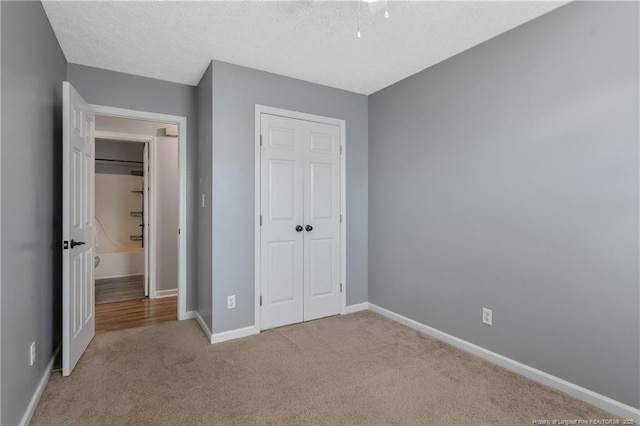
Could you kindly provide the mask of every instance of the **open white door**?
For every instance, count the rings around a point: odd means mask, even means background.
[[[94,133],[95,125],[94,114],[88,105],[68,82],[63,82],[63,266],[63,376],[68,376],[75,366],[95,334],[94,296],[95,292],[94,281],[95,232],[94,213],[94,156],[95,152]]]
[[[150,255],[150,242],[149,211],[150,169],[149,153],[150,151],[149,143],[145,142],[143,150],[143,225],[142,229],[145,264],[144,271],[144,286],[145,296],[149,298],[150,276]]]

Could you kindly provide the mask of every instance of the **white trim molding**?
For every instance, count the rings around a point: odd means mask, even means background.
[[[196,311],[194,310],[190,310],[185,313],[182,319],[184,320],[195,319],[196,319]]]
[[[188,319],[186,302],[187,296],[187,240],[188,236],[187,219],[187,177],[188,173],[187,166],[187,130],[187,117],[120,108],[100,105],[90,104],[95,114],[114,117],[134,119],[172,124],[178,126],[178,159],[179,203],[178,238],[178,292],[177,315],[178,320]],[[155,220],[151,219],[151,225],[155,226]]]
[[[365,303],[361,303],[347,306],[343,309],[342,314],[350,314],[370,309],[369,308],[369,303],[367,302],[363,302]]]
[[[140,143],[150,143],[154,142],[155,138],[154,136],[146,135],[134,134],[119,132],[106,131],[96,130],[94,133],[96,139],[107,139],[113,141],[125,142]],[[101,114],[95,113],[99,115],[105,115]]]
[[[623,418],[633,420],[636,424],[640,423],[640,410],[570,382],[504,356],[426,325],[376,305],[369,303],[370,310],[383,316],[470,353],[544,385],[548,386]]]
[[[346,294],[348,287],[346,276],[346,242],[347,238],[346,227],[347,222],[346,201],[346,155],[347,151],[346,128],[346,120],[322,116],[256,104],[255,112],[254,169],[255,176],[254,193],[254,326],[258,335],[261,329],[260,318],[260,301],[261,285],[260,281],[261,261],[260,239],[261,191],[261,148],[260,144],[261,128],[261,115],[265,114],[338,126],[340,130],[340,141],[342,153],[340,157],[340,180],[341,202],[340,211],[342,219],[340,226],[340,248],[341,252],[340,267],[340,277],[342,288],[340,313],[345,313],[346,305]]]
[[[220,343],[241,338],[247,337],[253,335],[259,334],[260,330],[254,326],[249,326],[242,328],[213,334],[212,336],[211,343]]]
[[[51,376],[53,367],[57,356],[61,349],[61,345],[59,345],[54,352],[54,353],[47,365],[39,383],[33,395],[21,420],[19,424],[21,426],[29,424],[32,417],[44,391],[48,383]]]
[[[213,340],[213,335],[210,330],[208,326],[204,320],[201,316],[198,311],[189,311],[194,313],[194,316],[200,326],[206,337],[210,343],[214,343]]]
[[[159,290],[155,291],[155,298],[160,298],[173,297],[178,295],[178,289],[176,288],[177,289]]]
[[[135,277],[144,276],[144,274],[115,274],[117,275],[112,275],[102,276],[98,278],[95,280],[112,279],[122,278],[129,277]],[[105,253],[97,253],[98,257],[99,256]]]
[[[215,177],[215,119],[215,105],[214,80],[215,72],[213,59],[210,63],[211,65],[211,125],[211,159],[210,168],[208,172],[210,176],[211,184],[208,192],[205,198],[208,198],[209,205],[210,209],[211,237],[210,245],[211,249],[211,257],[210,261],[211,275],[211,297],[210,297],[212,313],[212,329],[214,320],[215,293],[216,289],[214,279],[215,275],[215,246],[214,242],[216,238],[214,216],[215,218],[215,199],[214,195]],[[200,211],[200,203],[197,203],[197,212]],[[200,198],[200,192],[196,191],[196,197]],[[202,145],[202,139],[198,142]],[[213,343],[212,337],[209,343]]]

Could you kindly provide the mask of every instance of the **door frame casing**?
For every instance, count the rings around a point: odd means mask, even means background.
[[[147,144],[149,151],[150,169],[148,187],[150,187],[149,195],[151,200],[149,204],[151,205],[149,219],[147,224],[150,223],[149,229],[144,231],[149,233],[151,240],[150,246],[144,248],[149,251],[148,256],[145,252],[145,262],[148,258],[148,266],[149,276],[144,278],[149,281],[149,299],[154,299],[156,290],[156,269],[157,241],[156,236],[157,232],[155,216],[156,208],[156,170],[155,163],[156,137],[152,136],[106,131],[95,130],[94,134],[96,139],[125,142]]]
[[[265,114],[338,126],[340,130],[340,143],[341,147],[340,164],[340,212],[342,219],[340,225],[340,282],[342,283],[341,304],[340,314],[344,314],[346,309],[346,294],[348,286],[346,279],[346,225],[347,221],[346,208],[346,120],[333,118],[256,104],[255,109],[255,152],[254,156],[255,162],[254,171],[255,175],[254,196],[254,289],[255,293],[254,304],[254,333],[261,333],[260,299],[261,293],[261,228],[260,222],[261,208],[261,147],[260,143],[261,131],[261,115]]]
[[[170,115],[101,105],[89,104],[96,115],[165,123],[178,126],[178,185],[179,199],[178,242],[178,289],[177,320],[184,320],[192,318],[187,312],[186,302],[187,278],[187,244],[188,240],[187,215],[187,116]]]

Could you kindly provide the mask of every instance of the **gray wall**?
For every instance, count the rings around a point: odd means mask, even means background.
[[[370,96],[369,107],[369,293],[371,302],[632,406],[639,407],[640,395],[638,244],[639,36],[637,3],[578,2],[563,7]],[[488,327],[481,324],[481,307],[493,308],[494,326]]]
[[[142,162],[143,158],[144,144],[140,143],[134,143],[130,142],[96,138],[95,155],[97,159],[105,159],[131,161]],[[99,123],[96,123],[96,130],[102,130],[100,128]],[[142,169],[142,166],[137,167]]]
[[[213,330],[212,321],[212,239],[212,211],[211,207],[212,193],[212,152],[213,122],[213,75],[212,64],[210,64],[197,87],[198,123],[198,161],[197,204],[196,208],[197,214],[198,239],[197,243],[199,258],[200,260],[197,265],[197,311],[210,330]],[[204,207],[201,203],[203,194],[205,198]]]
[[[2,333],[0,324],[0,423],[2,423],[2,392],[1,388],[2,378],[2,371],[1,364],[2,366],[1,343]],[[2,135],[1,129],[0,131],[0,242],[1,240],[2,229],[1,222],[2,213],[1,200],[2,200],[1,193],[1,187],[2,183],[1,174],[1,159]],[[2,78],[1,54],[0,55],[0,128],[2,128],[2,112],[1,114],[2,106],[2,86],[1,82]],[[0,245],[0,323],[1,325],[2,308],[1,310],[2,303],[1,292],[2,284],[1,286],[2,256],[2,251]],[[0,51],[1,53],[2,36],[2,8],[0,5]]]
[[[66,62],[40,2],[4,2],[0,3],[1,12],[1,35],[2,146],[1,171],[2,175],[1,252],[3,267],[1,272],[2,290],[1,325],[2,424],[17,424],[21,419],[54,351],[61,339],[61,249],[54,246],[61,236],[61,90],[66,71]],[[36,340],[37,358],[33,367],[29,366],[29,345]]]
[[[155,165],[156,171],[155,190],[156,266],[156,291],[176,289],[178,280],[178,235],[176,231],[179,226],[179,180],[178,157],[178,139],[174,137],[165,137],[165,129],[167,124],[158,122],[146,121],[104,116],[96,116],[96,130],[151,136],[155,136]],[[111,158],[116,154],[120,158],[130,158],[135,160],[137,151],[139,161],[143,161],[143,144],[109,140],[96,142],[96,157]],[[121,147],[117,152],[112,148]],[[98,163],[95,170],[98,172]]]
[[[156,255],[156,291],[172,290],[178,288],[178,267],[179,243],[177,230],[179,226],[179,179],[178,156],[178,145],[177,138],[167,137],[156,137],[155,164],[156,169],[155,180],[156,191],[155,189]],[[195,309],[197,296],[191,306],[187,305],[188,310]],[[197,287],[193,279],[190,286]],[[191,289],[190,293],[192,298],[195,290]],[[195,256],[192,251],[191,256]]]
[[[192,190],[196,181],[197,143],[197,127],[195,87],[186,85],[73,64],[67,64],[67,79],[87,102],[94,104],[160,113],[187,117],[187,221],[188,235],[187,258],[187,310],[196,309],[196,265],[198,261],[198,253],[196,247],[196,235],[195,208],[198,202]]]
[[[346,120],[347,190],[347,277],[346,289],[348,305],[368,301],[367,248],[368,159],[367,97],[352,93],[222,62],[213,61],[214,85],[214,132],[213,145],[214,175],[213,232],[214,240],[213,289],[214,333],[254,325],[254,143],[255,103]],[[226,309],[226,296],[236,294],[236,309]]]
[[[143,172],[143,151],[144,145],[140,143],[135,143],[107,140],[96,139],[95,144],[95,173],[100,174],[121,174],[130,175],[132,171]],[[110,160],[133,161],[138,163],[113,162],[100,160]]]

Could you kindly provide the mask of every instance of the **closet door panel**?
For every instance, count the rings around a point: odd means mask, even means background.
[[[260,265],[262,306],[260,312],[260,323],[263,330],[303,321],[303,236],[295,227],[303,223],[303,144],[304,122],[266,114],[261,114],[262,147],[261,152],[261,205],[262,225],[260,230],[261,236],[261,258]]]
[[[307,122],[308,127],[306,149],[304,155],[304,174],[305,178],[304,193],[305,236],[304,241],[304,317],[305,321],[337,314],[340,312],[340,146],[340,132],[337,126],[311,122]]]

